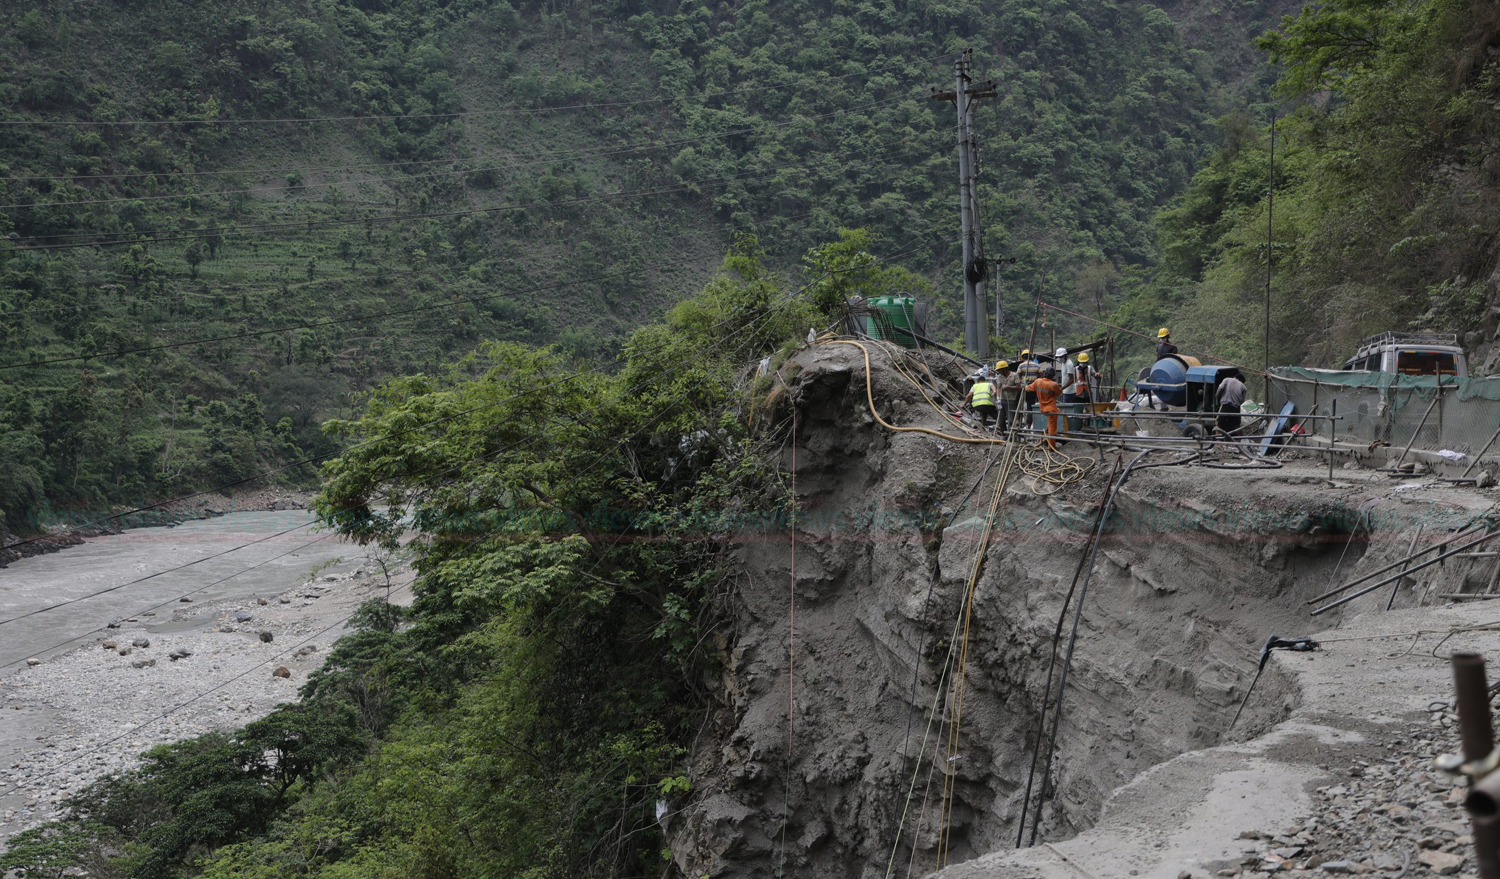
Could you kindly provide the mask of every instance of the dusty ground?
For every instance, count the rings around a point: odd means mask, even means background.
[[[308,581],[304,576],[282,589],[212,601],[182,603],[151,616],[136,617],[72,650],[0,678],[0,793],[0,826],[0,838],[47,820],[78,790],[105,774],[130,768],[146,748],[212,731],[236,728],[266,714],[276,704],[296,699],[297,688],[322,661],[326,651],[343,629],[343,620],[365,600],[387,596],[389,582],[392,602],[409,601],[409,571],[392,570],[390,580],[355,548],[348,560]],[[289,677],[272,676],[278,666],[287,668]]]

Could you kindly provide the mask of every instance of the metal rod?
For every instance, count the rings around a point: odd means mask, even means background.
[[[1443,561],[1460,551],[1454,550],[1423,562],[1414,567],[1404,570],[1393,577],[1382,580],[1353,594],[1340,599],[1313,611],[1311,615],[1316,616],[1347,603],[1381,587],[1410,574]],[[1500,531],[1492,531],[1470,543],[1466,544],[1464,548],[1482,543],[1500,535]]]
[[[1399,467],[1411,450],[1428,418],[1441,399],[1443,390],[1442,377],[1438,375],[1437,382],[1437,390],[1433,399],[1413,433],[1407,445],[1393,467]]]
[[[1189,412],[1184,410],[1178,411],[1130,410],[1108,410],[1117,417],[1168,418],[1203,418],[1215,414],[1211,413]],[[1346,420],[1345,416],[1338,416],[1307,414],[1296,414],[1290,417],[1299,420],[1332,420],[1337,421]],[[1274,413],[1241,413],[1245,418],[1274,418],[1279,416]]]
[[[1348,582],[1343,585],[1305,601],[1307,605],[1315,604],[1340,593],[1352,587],[1410,562],[1421,556],[1447,545],[1446,543],[1441,542],[1434,544],[1376,570]]]
[[[1457,556],[1459,558],[1493,558],[1500,557],[1500,552],[1490,551],[1481,551],[1483,552],[1463,553]]]
[[[1329,427],[1329,438],[1328,457],[1329,483],[1333,482],[1334,473],[1335,422],[1337,419],[1337,406],[1338,402],[1336,398],[1331,401],[1331,419],[1328,423]]]
[[[1495,594],[1473,593],[1436,593],[1436,597],[1458,600],[1491,600],[1500,599],[1500,595]]]
[[[1458,715],[1460,742],[1465,763],[1472,764],[1489,756],[1494,746],[1494,733],[1484,659],[1480,655],[1470,652],[1455,652],[1450,659],[1454,679],[1455,703]],[[1493,772],[1473,783],[1465,804],[1471,815],[1476,859],[1481,879],[1500,879],[1500,837],[1495,819],[1494,798],[1487,793],[1495,782],[1497,773]]]
[[[1467,478],[1475,466],[1477,466],[1481,458],[1500,437],[1500,428],[1496,431],[1478,454],[1474,458],[1461,476],[1461,478]]]
[[[1395,598],[1406,573],[1406,566],[1404,565],[1402,571],[1402,577],[1398,579],[1393,585],[1391,594],[1387,604],[1386,610],[1391,611]],[[1418,528],[1414,533],[1408,547],[1406,558],[1409,562],[1418,540],[1425,527],[1425,523],[1421,523]]]

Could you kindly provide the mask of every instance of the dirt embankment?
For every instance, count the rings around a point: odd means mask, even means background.
[[[786,532],[742,534],[736,553],[745,578],[731,609],[734,636],[723,643],[722,704],[693,752],[692,797],[671,806],[665,822],[674,859],[683,875],[845,877],[885,876],[889,865],[922,874],[939,866],[939,849],[951,864],[1014,846],[1060,612],[1107,478],[1108,465],[1056,494],[1038,496],[1028,479],[1011,482],[978,579],[968,631],[961,723],[955,725],[952,696],[937,696],[945,668],[955,668],[963,630],[960,611],[994,481],[994,449],[881,428],[865,406],[864,363],[855,349],[819,346],[800,355],[790,398],[799,419],[795,469],[788,449],[781,464],[795,473],[802,525],[795,537],[795,617],[792,612],[792,536]],[[1404,532],[1395,526],[1350,541],[1362,505],[1444,505],[1416,491],[1398,493],[1384,477],[1340,474],[1344,482],[1330,488],[1319,464],[1290,462],[1285,470],[1246,472],[1183,467],[1141,472],[1121,492],[1084,607],[1038,839],[1064,840],[1094,825],[1111,793],[1152,766],[1222,742],[1256,669],[1256,653],[1269,635],[1305,635],[1338,617],[1310,621],[1304,604],[1344,569],[1404,555]],[[1302,696],[1278,663],[1262,676],[1234,735],[1256,735],[1290,715]],[[914,388],[877,363],[876,409],[894,423],[940,425]],[[1456,515],[1477,515],[1488,502],[1478,497],[1448,504]],[[1417,603],[1416,592],[1404,587],[1397,607]],[[945,819],[942,791],[953,790]]]

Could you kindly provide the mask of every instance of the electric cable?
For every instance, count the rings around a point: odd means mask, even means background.
[[[346,623],[356,615],[357,611],[338,619],[328,626],[305,639],[284,649],[267,659],[259,660],[251,667],[173,706],[111,738],[92,747],[72,754],[69,758],[45,771],[41,776],[28,779],[26,784],[16,783],[0,793],[1,798],[25,787],[35,786],[38,781],[48,779],[62,770],[95,753],[171,715],[230,684],[243,678],[300,647],[311,642],[337,627]],[[398,592],[409,587],[415,582],[415,578],[394,590]]]
[[[223,483],[213,487],[101,517],[86,523],[75,530],[86,530],[104,523],[249,483],[298,467],[323,461],[348,451],[388,439],[392,439],[487,408],[491,408],[521,397],[536,394],[576,378],[590,370],[580,369],[534,389],[477,407],[460,411],[404,428],[388,434],[355,443],[342,450],[304,458],[246,477]],[[57,537],[55,534],[43,534],[0,546],[1,551]],[[883,258],[877,258],[876,262],[887,262],[911,254],[924,245],[918,245]],[[816,283],[840,271],[836,269],[827,272],[785,297],[802,293]],[[632,352],[637,355],[659,351],[672,344],[669,338],[653,348]],[[624,363],[628,356],[623,352],[609,363],[594,368],[604,368]],[[705,329],[713,330],[733,320],[739,319],[739,315],[731,315]]]
[[[771,166],[758,170],[695,180],[651,189],[634,190],[565,199],[542,200],[482,208],[409,214],[375,214],[367,216],[258,223],[200,229],[190,231],[167,229],[112,232],[84,232],[43,235],[18,236],[1,240],[10,242],[51,241],[89,237],[114,236],[106,239],[90,241],[65,241],[53,244],[32,244],[15,249],[33,251],[70,249],[231,237],[233,233],[258,234],[285,229],[308,231],[360,225],[371,226],[375,224],[496,214],[542,207],[560,207],[697,191],[700,186],[769,177],[783,170],[806,167],[824,158],[821,154],[817,160]],[[873,145],[861,152],[869,152],[875,149]]]
[[[83,126],[116,127],[157,125],[169,126],[259,124],[302,124],[409,119],[467,118],[502,115],[531,115],[569,110],[598,109],[674,102],[681,98],[674,95],[627,101],[592,103],[533,108],[514,107],[491,110],[432,113],[355,115],[311,117],[183,119],[77,120],[0,120],[0,126]],[[839,75],[818,77],[820,82],[840,80],[942,59],[956,54],[951,51],[926,58],[905,60],[880,67]],[[798,83],[788,83],[726,90],[696,96],[701,100],[739,94],[788,88]]]
[[[180,594],[159,603],[128,614],[126,618],[138,617],[172,604],[179,603],[183,599],[202,592],[284,557],[296,553],[333,536],[333,533],[327,533],[292,549],[219,579],[211,583]],[[90,636],[107,631],[115,622],[79,634],[57,643],[28,653],[13,660],[0,662],[0,669],[22,664],[28,658],[49,654],[53,651]],[[299,527],[307,527],[316,524],[315,520]]]
[[[560,163],[623,155],[654,149],[691,145],[747,134],[761,133],[770,129],[779,129],[840,115],[856,110],[877,107],[900,98],[892,98],[814,116],[802,116],[761,125],[743,127],[709,135],[673,140],[653,140],[596,152],[561,153],[547,152],[515,154],[498,159],[508,163],[419,173],[396,178],[370,181],[345,180],[304,183],[278,191],[299,192],[307,189],[348,185],[394,185],[421,179],[496,171],[513,171],[531,167],[556,165]],[[0,210],[13,210],[41,207],[53,208],[131,202],[195,198],[263,192],[265,187],[246,188],[114,197],[69,201],[0,204]],[[476,162],[480,159],[439,159],[424,161],[420,164]],[[525,162],[511,162],[510,159],[533,159]]]
[[[303,524],[197,559],[114,586],[109,587],[86,595],[65,600],[7,618],[0,619],[1,626],[109,593],[213,559],[284,535],[308,526]]]

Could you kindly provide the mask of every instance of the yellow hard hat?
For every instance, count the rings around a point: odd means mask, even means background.
[[[1087,352],[1081,352],[1077,359],[1079,363],[1085,363],[1089,362],[1089,356]]]
[[[1170,332],[1169,328],[1163,327],[1159,329],[1157,334],[1158,338],[1164,338],[1169,336]]]
[[[1032,353],[1030,349],[1025,349],[1020,353],[1024,357],[1029,355]]]
[[[995,369],[1005,369],[1010,366],[1009,361],[1005,360],[999,360],[995,365]]]

